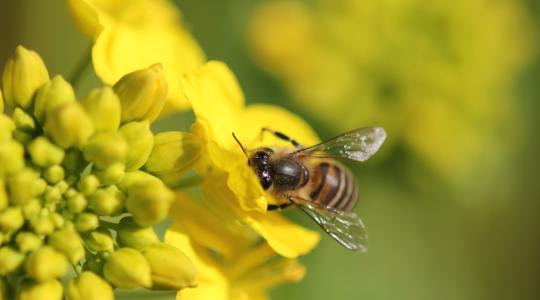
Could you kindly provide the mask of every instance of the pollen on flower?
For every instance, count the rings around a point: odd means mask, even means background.
[[[149,257],[149,249],[162,249],[161,244],[152,227],[166,218],[174,194],[160,179],[140,170],[152,153],[154,136],[148,124],[158,115],[166,96],[167,89],[162,69],[153,67],[128,74],[122,80],[123,94],[127,93],[140,102],[134,103],[107,87],[92,91],[82,104],[76,100],[72,86],[59,75],[49,80],[46,67],[37,53],[18,47],[15,55],[8,61],[2,77],[0,127],[0,255],[1,295],[6,289],[18,290],[17,297],[27,299],[61,299],[63,292],[61,280],[70,277],[69,266],[79,275],[68,283],[66,293],[71,299],[79,299],[91,289],[95,299],[114,299],[113,287],[135,288],[140,287],[178,290],[196,284],[196,272],[193,264],[176,249],[154,250]],[[168,280],[162,276],[171,270],[183,271],[183,278]],[[176,262],[171,266],[162,263],[156,255]],[[126,108],[134,118],[126,117]],[[140,103],[158,103],[159,105],[142,105]],[[143,80],[143,86],[136,83]]]

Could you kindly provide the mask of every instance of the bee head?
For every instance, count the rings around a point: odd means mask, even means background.
[[[272,184],[272,169],[271,158],[274,152],[271,148],[259,148],[254,150],[252,154],[249,156],[248,163],[252,168],[257,176],[264,190],[267,190]]]

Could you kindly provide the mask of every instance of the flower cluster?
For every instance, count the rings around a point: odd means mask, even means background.
[[[141,170],[147,162],[155,160],[153,150],[157,138],[150,129],[150,123],[157,118],[166,101],[167,87],[162,68],[159,64],[125,75],[112,88],[106,86],[92,91],[79,103],[71,85],[60,76],[49,78],[48,71],[38,54],[19,46],[3,70],[0,108],[6,112],[0,115],[0,284],[2,294],[16,293],[20,299],[62,299],[64,292],[71,299],[114,299],[113,288],[180,289],[196,285],[196,269],[190,259],[175,247],[160,242],[152,226],[163,221],[167,216],[175,194],[159,179]],[[59,280],[69,274],[70,266],[76,275],[64,289]]]
[[[463,175],[490,169],[486,165],[500,163],[506,151],[511,151],[519,142],[516,138],[519,126],[516,103],[510,95],[513,81],[521,67],[531,59],[534,42],[534,30],[520,1],[505,0],[493,2],[488,0],[468,0],[427,2],[419,0],[391,1],[319,0],[309,3],[294,1],[269,1],[258,6],[253,12],[249,35],[251,49],[260,65],[280,79],[300,105],[337,131],[345,131],[365,123],[382,124],[394,138],[386,148],[403,144],[408,151],[421,158],[446,179],[470,182],[472,178]],[[507,134],[507,138],[501,139],[501,134]],[[475,167],[485,162],[482,168]],[[509,126],[517,130],[512,133]]]

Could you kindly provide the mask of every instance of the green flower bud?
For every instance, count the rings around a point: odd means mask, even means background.
[[[27,188],[33,186],[34,183],[38,176],[34,171],[28,168],[24,169],[8,179],[8,186],[10,197],[11,203],[15,205],[21,205],[26,203],[33,198],[33,189]]]
[[[89,198],[89,208],[98,214],[104,216],[110,216],[117,215],[121,213],[123,209],[123,204],[119,198],[115,197],[115,195],[103,189],[99,189],[93,193]]]
[[[24,149],[22,145],[14,141],[10,140],[1,142],[0,143],[0,177],[4,177],[6,175],[12,174],[17,172],[23,168],[25,164],[24,157]]]
[[[5,276],[10,273],[18,269],[24,261],[25,256],[12,248],[7,246],[0,248],[0,275]]]
[[[22,130],[16,129],[17,130],[13,131],[13,139],[21,144],[26,147],[30,144],[34,137],[32,134]]]
[[[57,75],[42,86],[37,92],[34,107],[34,115],[41,124],[47,119],[48,115],[63,104],[76,101],[76,97],[72,87],[61,75]]]
[[[126,217],[121,220],[118,227],[117,232],[117,240],[120,246],[132,248],[142,251],[149,247],[149,246],[159,242],[159,239],[152,226],[142,227],[136,224],[131,217]]]
[[[25,218],[28,219],[32,219],[38,215],[42,208],[42,204],[40,200],[35,198],[34,198],[22,206],[22,212]]]
[[[55,228],[54,224],[51,219],[48,215],[41,215],[43,216],[38,216],[34,218],[30,221],[30,224],[33,230],[37,233],[41,235],[47,235],[51,234],[54,230]]]
[[[2,77],[2,88],[4,93],[4,97],[7,105],[12,107],[17,106],[27,109],[31,107],[34,93],[50,79],[46,68],[41,58],[36,52],[28,50],[21,46],[17,46],[14,56],[9,59],[6,63]]]
[[[114,300],[114,293],[112,288],[110,284],[94,273],[89,271],[85,271],[80,274],[77,278],[69,283],[67,287],[67,295],[70,300]]]
[[[36,128],[36,124],[32,116],[29,115],[21,109],[16,107],[13,113],[12,118],[15,124],[16,128],[25,131],[33,132]]]
[[[65,256],[52,247],[46,245],[35,251],[30,254],[27,259],[25,265],[26,274],[34,279],[38,281],[45,281],[51,279],[62,277],[67,272],[68,262]]]
[[[0,114],[0,142],[6,141],[11,139],[12,138],[12,134],[15,129],[15,125],[11,118],[1,113]]]
[[[123,191],[127,193],[127,192],[132,185],[141,181],[154,181],[158,183],[162,182],[159,179],[152,175],[148,173],[141,171],[137,170],[135,171],[127,172],[124,174],[124,178],[122,180],[118,185],[119,188]]]
[[[91,271],[99,275],[102,275],[103,271],[103,267],[105,263],[105,261],[104,257],[100,255],[95,255],[89,254],[86,256],[86,260],[83,266],[83,269],[86,270]]]
[[[95,132],[116,131],[120,125],[121,109],[120,99],[118,97],[110,87],[106,86],[99,89],[92,90],[86,98],[81,102],[84,108],[93,122],[95,127]]]
[[[121,288],[130,289],[140,287],[150,288],[152,286],[151,271],[150,266],[144,256],[139,252],[130,248],[120,248],[109,256],[103,267],[103,273],[106,279],[116,287]]]
[[[54,184],[64,179],[64,174],[65,176],[64,169],[59,165],[52,165],[44,171],[43,175],[47,181],[51,184]]]
[[[88,196],[95,192],[99,186],[100,184],[99,180],[95,175],[89,174],[82,178],[79,182],[77,186],[79,190],[83,195]]]
[[[166,184],[170,186],[179,182],[186,171],[196,163],[200,157],[201,153],[201,147],[200,140],[190,133],[178,132],[165,132],[157,134],[154,138],[154,147],[150,156],[145,165],[145,169],[163,180]]]
[[[88,142],[83,152],[86,160],[93,163],[100,168],[105,168],[116,162],[120,162],[124,160],[127,152],[127,144],[123,136],[116,132],[103,132],[92,137]]]
[[[152,273],[152,280],[153,282],[152,289],[163,290],[173,289],[176,290],[196,286],[197,282],[197,271],[194,265],[188,257],[180,250],[168,244],[159,243],[151,246],[147,249],[143,253],[150,265]]]
[[[58,251],[62,252],[68,259],[72,264],[78,263],[85,256],[85,251],[83,246],[82,241],[78,233],[72,228],[65,227],[50,234],[49,240],[49,244],[53,247]]]
[[[0,178],[0,212],[6,208],[9,204],[8,196],[7,194],[4,180]]]
[[[134,221],[141,226],[147,226],[159,223],[165,219],[168,213],[171,204],[174,198],[173,192],[160,182],[150,181],[141,181],[135,184],[128,190],[128,197],[126,201],[126,209],[132,213]]]
[[[18,247],[21,252],[25,253],[29,252],[34,251],[40,248],[43,242],[42,241],[40,237],[33,233],[29,232],[20,232],[17,236],[15,240]]]
[[[79,232],[85,232],[97,229],[99,225],[99,220],[97,215],[90,213],[82,213],[78,215],[77,216],[75,220],[75,226]]]
[[[85,210],[88,204],[88,202],[85,196],[81,194],[77,193],[67,199],[67,204],[69,211],[75,214],[80,213]]]
[[[44,299],[51,300],[62,300],[63,295],[63,291],[62,284],[57,280],[49,280],[41,282],[37,282],[29,279],[23,281],[17,300],[40,300]]]
[[[32,195],[35,196],[40,196],[44,194],[48,185],[47,186],[47,182],[44,179],[40,178],[36,178],[38,179],[35,179],[32,185]]]
[[[128,145],[127,156],[125,161],[126,163],[126,170],[129,171],[137,170],[143,166],[152,152],[154,141],[154,136],[150,129],[148,121],[142,122],[130,122],[120,127],[119,131],[124,137]]]
[[[65,154],[63,150],[52,143],[46,138],[41,136],[31,142],[28,147],[28,150],[33,163],[40,167],[47,167],[53,165],[57,165],[61,163],[64,158]]]
[[[86,244],[90,250],[97,252],[114,252],[114,241],[109,231],[103,229],[101,230],[93,231],[84,239]]]
[[[87,114],[77,102],[69,102],[57,108],[50,113],[45,123],[44,130],[52,139],[56,144],[65,149],[74,146],[80,148],[84,146],[93,133],[93,125]]]
[[[0,213],[0,227],[5,231],[15,231],[19,229],[24,223],[24,217],[22,213],[22,208],[18,207],[9,207]]]
[[[164,76],[162,64],[155,64],[147,68],[139,70],[128,74],[123,77],[114,85],[113,89],[120,98],[122,110],[122,122],[138,121],[147,120],[152,123],[161,112],[165,103],[167,94],[167,84]]]
[[[119,182],[123,179],[125,172],[125,165],[122,163],[118,162],[111,165],[102,170],[98,169],[94,170],[95,175],[99,178],[100,182],[105,185],[111,185],[115,184]]]

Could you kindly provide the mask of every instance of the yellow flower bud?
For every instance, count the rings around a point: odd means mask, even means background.
[[[124,161],[127,151],[127,144],[123,136],[115,132],[103,132],[92,137],[88,142],[83,151],[85,159],[93,163],[100,168],[105,168],[116,162]]]
[[[152,152],[145,165],[145,169],[159,177],[170,186],[178,182],[187,170],[193,166],[199,159],[201,152],[201,147],[200,140],[190,133],[178,132],[174,131],[172,132],[165,132],[157,134],[154,138],[154,147]]]
[[[36,52],[28,50],[21,46],[17,46],[14,56],[9,59],[6,63],[2,77],[2,88],[4,93],[4,97],[7,105],[12,107],[17,106],[27,109],[31,107],[34,92],[49,80],[48,72],[41,58]]]
[[[151,153],[154,143],[154,136],[150,129],[149,124],[146,120],[142,122],[130,122],[120,127],[119,131],[124,137],[128,145],[127,156],[125,162],[127,172],[139,169],[144,165]]]
[[[98,230],[90,232],[84,239],[86,244],[90,250],[97,252],[114,252],[114,241],[109,231],[104,229],[102,230]]]
[[[25,256],[12,248],[8,246],[0,248],[0,275],[5,276],[10,273],[18,269],[24,261]]]
[[[8,179],[8,187],[10,195],[10,200],[12,204],[17,205],[22,205],[26,203],[33,198],[33,189],[27,188],[33,185],[34,181],[38,178],[38,174],[34,171],[28,168],[24,169]]]
[[[168,244],[159,243],[151,246],[143,252],[150,265],[152,273],[152,280],[153,282],[152,289],[163,290],[174,289],[176,290],[196,286],[197,282],[197,271],[194,265],[191,261],[182,251]]]
[[[44,198],[45,202],[54,204],[59,202],[61,200],[62,196],[62,195],[59,189],[55,187],[47,186],[45,191]]]
[[[60,228],[64,226],[65,222],[65,221],[61,214],[60,214],[56,212],[52,212],[49,217],[54,225],[55,228]]]
[[[49,240],[49,244],[53,247],[58,251],[62,252],[68,259],[72,264],[77,263],[84,257],[85,253],[81,238],[77,232],[73,228],[65,227],[50,234]]]
[[[33,117],[28,114],[23,110],[19,108],[15,108],[13,113],[12,118],[17,129],[19,129],[25,131],[33,132],[36,128],[36,124],[33,118]]]
[[[142,227],[136,224],[131,217],[126,217],[121,220],[118,227],[117,232],[117,240],[120,246],[133,248],[142,251],[149,247],[151,245],[159,242],[159,239],[152,226]]]
[[[7,141],[0,142],[0,177],[4,177],[6,175],[12,174],[17,172],[23,168],[25,164],[24,159],[24,150],[23,146],[16,142],[11,140]]]
[[[77,186],[79,190],[82,194],[86,196],[90,195],[96,191],[100,184],[99,179],[94,175],[91,174],[84,176],[79,182]]]
[[[31,219],[38,215],[42,208],[42,204],[40,200],[35,198],[34,198],[22,206],[22,212],[25,218],[27,219]]]
[[[122,110],[122,122],[138,121],[147,120],[151,123],[157,118],[164,106],[167,94],[167,84],[164,77],[163,68],[161,64],[155,64],[147,68],[139,70],[128,74],[123,77],[114,85],[113,89],[120,98]]]
[[[65,149],[74,146],[80,148],[84,146],[93,133],[93,125],[87,114],[77,102],[69,102],[57,108],[50,113],[45,123],[44,131],[50,136],[56,144]]]
[[[106,279],[116,287],[130,289],[140,287],[150,288],[152,286],[151,271],[150,266],[144,256],[139,252],[130,248],[120,248],[109,256],[103,267],[103,273]]]
[[[43,175],[46,180],[51,184],[54,184],[62,180],[63,180],[64,176],[65,175],[64,170],[61,166],[57,165],[52,165],[44,171]]]
[[[112,288],[110,284],[94,273],[89,271],[84,271],[74,280],[69,283],[66,290],[67,295],[69,300],[114,300],[114,293]]]
[[[33,233],[29,232],[21,232],[17,235],[16,239],[16,243],[20,251],[24,253],[34,251],[40,248],[42,244],[42,241],[40,237]]]
[[[57,165],[61,163],[63,159],[65,154],[63,150],[52,143],[46,138],[41,136],[31,142],[28,147],[28,151],[33,163],[40,167],[47,167],[53,165]]]
[[[123,191],[127,193],[127,192],[131,186],[138,182],[143,181],[150,181],[161,182],[158,178],[148,173],[138,170],[134,171],[124,173],[124,177],[122,180],[118,185],[119,188]]]
[[[0,114],[2,113],[4,108],[4,103],[3,94],[0,88]]]
[[[75,220],[75,226],[79,232],[85,232],[97,229],[99,225],[99,220],[97,215],[90,213],[80,213]]]
[[[120,124],[121,112],[121,107],[120,100],[111,87],[106,86],[99,89],[93,89],[82,102],[84,108],[93,122],[95,127],[95,132],[113,131],[117,130]]]
[[[9,204],[9,201],[6,189],[4,180],[0,178],[0,212],[6,208]]]
[[[41,235],[47,235],[51,234],[54,230],[55,229],[54,224],[51,219],[48,215],[46,216],[42,215],[44,216],[38,216],[34,218],[29,222],[31,226],[35,232]]]
[[[41,196],[45,192],[48,185],[46,181],[45,180],[41,178],[36,178],[38,179],[35,179],[32,185],[32,195],[35,196]]]
[[[123,205],[122,201],[113,194],[103,189],[97,189],[93,194],[89,196],[88,205],[90,209],[100,215],[105,216],[112,216],[117,215],[121,213],[123,209]]]
[[[88,202],[85,196],[81,194],[77,193],[67,199],[67,204],[69,211],[75,214],[80,213],[85,210],[88,204]]]
[[[64,194],[67,190],[69,188],[69,184],[65,181],[64,180],[60,180],[53,186],[57,189],[58,189],[61,194]]]
[[[57,280],[49,280],[42,282],[37,282],[29,279],[25,279],[21,285],[21,287],[17,300],[40,300],[44,299],[51,300],[63,300],[63,291],[62,284]]]
[[[41,124],[48,118],[49,114],[59,107],[66,103],[72,102],[76,101],[76,97],[72,87],[61,75],[57,75],[49,81],[38,90],[36,96],[34,107],[34,115]]]
[[[24,223],[24,217],[22,213],[22,208],[18,207],[9,207],[0,213],[0,227],[5,231],[15,231],[21,227]]]
[[[62,277],[67,272],[68,262],[65,256],[61,253],[57,251],[52,247],[48,246],[44,246],[28,255],[25,265],[26,274],[34,279],[38,281],[45,281],[51,279]]]
[[[122,163],[118,162],[111,165],[102,170],[98,169],[94,170],[95,175],[99,178],[100,182],[105,185],[111,185],[115,184],[119,182],[123,179],[125,172],[125,167],[124,163]]]
[[[126,209],[132,213],[134,221],[141,226],[147,226],[159,223],[165,219],[168,213],[171,204],[174,198],[174,194],[166,186],[160,182],[152,181],[141,181],[134,184],[128,191],[128,197],[126,201]]]
[[[6,141],[11,139],[12,138],[12,134],[15,129],[15,125],[12,119],[5,115],[1,113],[0,114],[0,142]]]

